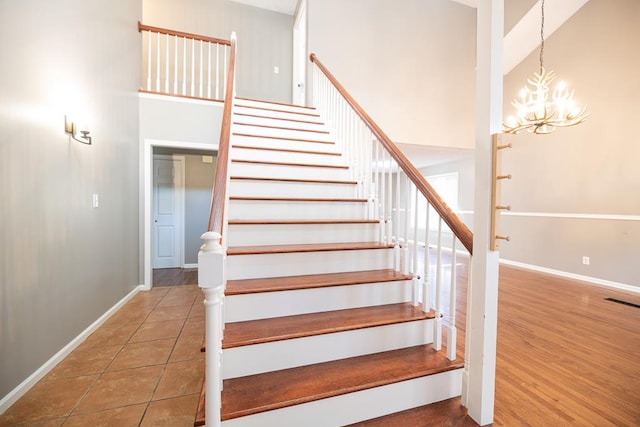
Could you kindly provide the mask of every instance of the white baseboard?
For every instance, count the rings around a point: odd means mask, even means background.
[[[198,264],[196,263],[191,264],[187,264],[185,263],[182,268],[187,269],[191,269],[198,268]]]
[[[590,284],[602,286],[624,291],[636,293],[640,293],[640,287],[618,282],[611,281],[603,279],[552,269],[535,265],[518,262],[505,259],[500,259],[500,263],[529,270],[536,271],[570,279],[576,280]]]
[[[89,326],[41,366],[21,383],[0,400],[0,414],[2,414],[40,380],[45,376],[61,361],[67,356],[111,316],[142,289],[142,284],[136,287]]]

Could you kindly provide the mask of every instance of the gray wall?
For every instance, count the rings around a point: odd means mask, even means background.
[[[282,102],[291,102],[292,56],[292,38],[293,16],[257,8],[225,0],[143,0],[143,20],[145,24],[221,38],[228,40],[232,31],[237,33],[238,43],[237,95],[247,97]],[[279,67],[279,74],[274,74],[274,66]]]
[[[138,285],[138,101],[136,92],[139,85],[140,46],[136,23],[141,16],[140,3],[128,0],[101,1],[91,0],[32,0],[28,2],[0,1],[0,92],[0,233],[0,398],[7,394],[117,302]],[[84,117],[94,138],[94,144],[88,147],[72,140],[62,131],[65,113]],[[92,208],[92,193],[99,193],[100,208]]]
[[[474,9],[449,0],[404,0],[400,2],[392,0],[308,0],[308,51],[316,54],[319,58],[394,142],[401,143],[464,148],[473,148],[475,144],[475,50],[476,14]]]
[[[512,205],[514,212],[595,215],[636,215],[636,221],[525,216],[502,216],[501,233],[511,235],[513,241],[502,245],[501,258],[636,286],[640,286],[640,220],[640,146],[637,134],[640,56],[640,0],[591,0],[545,42],[545,66],[553,70],[575,90],[575,99],[582,104],[588,104],[591,114],[586,123],[572,128],[558,130],[550,135],[537,136],[526,133],[508,138],[515,148],[503,151],[503,172],[513,174],[513,180],[502,185],[503,203]],[[537,50],[505,77],[505,116],[512,112],[511,102],[530,74],[538,68]],[[582,256],[591,256],[591,266],[582,265]]]
[[[187,150],[172,148],[156,147],[153,154],[174,155],[180,155],[185,157],[185,244],[184,248],[185,264],[196,264],[199,249],[203,242],[199,237],[207,230],[216,163],[216,152]],[[203,156],[214,156],[213,163],[203,163]]]

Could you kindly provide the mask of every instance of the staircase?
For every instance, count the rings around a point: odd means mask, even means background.
[[[226,284],[224,304],[224,336],[222,344],[222,373],[223,381],[220,416],[223,426],[343,426],[461,395],[463,361],[447,359],[446,354],[433,348],[437,317],[434,311],[412,303],[412,281],[415,277],[397,270],[398,245],[381,241],[383,223],[371,217],[371,200],[362,197],[347,161],[315,109],[235,98],[232,119],[226,232],[222,246],[226,248]],[[195,425],[204,425],[204,393]]]

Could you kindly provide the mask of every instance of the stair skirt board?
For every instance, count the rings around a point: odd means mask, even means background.
[[[231,348],[223,350],[223,378],[226,379],[324,362],[407,347],[433,343],[433,319],[420,320],[320,335]]]
[[[227,296],[225,300],[225,322],[234,322],[329,311],[406,302],[411,301],[412,289],[412,282],[408,280],[401,281],[383,282],[309,289],[269,292]]]
[[[243,225],[229,224],[227,234],[228,238],[227,243],[229,247],[237,246],[260,245],[301,244],[343,242],[355,242],[374,241],[380,237],[380,225],[376,223],[350,224],[334,224],[267,224]]]
[[[463,368],[445,372],[333,397],[238,418],[222,421],[222,427],[262,427],[267,426],[290,427],[318,427],[341,426],[437,402],[461,395],[462,374]]]
[[[308,252],[238,255],[227,256],[227,279],[232,280],[319,274],[386,269],[394,268],[394,248],[384,249],[344,250]]]
[[[358,189],[357,185],[350,183],[328,183],[306,182],[295,182],[245,179],[239,180],[231,178],[230,182],[229,191],[229,196],[254,196],[258,194],[265,197],[305,197],[311,194],[318,197],[354,198],[358,196]]]
[[[291,218],[306,219],[342,219],[365,218],[368,211],[368,203],[359,201],[348,202],[336,201],[326,201],[262,200],[236,200],[229,203],[228,212],[227,214],[229,219],[281,219],[283,220]]]

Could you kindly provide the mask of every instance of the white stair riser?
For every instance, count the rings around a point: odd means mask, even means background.
[[[249,196],[272,197],[308,197],[310,196],[324,198],[352,198],[357,197],[357,185],[353,184],[320,183],[306,182],[269,181],[251,180],[237,180],[231,179],[229,189],[230,196]]]
[[[323,143],[271,138],[262,138],[254,136],[233,135],[231,145],[241,145],[272,148],[292,149],[314,151],[339,152],[335,143]]]
[[[239,113],[250,114],[269,117],[272,118],[300,120],[310,121],[320,123],[324,121],[318,116],[313,114],[317,114],[317,112],[312,112],[309,114],[301,114],[288,112],[278,111],[273,111],[279,108],[268,109],[243,107],[238,105],[234,105],[234,113]]]
[[[345,159],[341,156],[302,152],[293,152],[269,150],[246,148],[233,147],[231,153],[231,159],[238,159],[249,160],[272,161],[276,162],[283,161],[297,163],[331,165],[345,165]]]
[[[308,108],[301,106],[282,104],[266,102],[258,100],[242,99],[234,99],[234,106],[243,105],[267,109],[276,110],[280,110],[292,112],[298,112],[316,114],[317,110],[312,108]]]
[[[247,108],[242,111],[235,111],[233,121],[239,123],[247,123],[259,125],[283,127],[303,130],[322,131],[328,130],[327,126],[321,123],[317,118],[311,117],[307,117],[300,115],[295,116],[288,113],[287,118],[267,117],[253,117],[256,116],[267,116],[260,111],[246,112]]]
[[[308,166],[296,166],[273,164],[264,164],[237,162],[232,161],[230,167],[230,175],[234,176],[255,177],[288,178],[325,179],[328,180],[348,180],[352,179],[350,170],[341,168],[331,168]],[[286,158],[281,161],[287,161]]]
[[[258,278],[265,277],[278,277],[302,275],[336,273],[354,271],[361,271],[393,268],[394,264],[393,249],[374,249],[370,250],[357,250],[289,253],[277,254],[239,255],[227,255],[227,276],[229,280]]]
[[[224,421],[222,427],[262,427],[267,426],[290,427],[317,427],[340,426],[349,424],[452,398],[461,394],[462,373],[463,369],[459,369],[351,393],[311,402]]]
[[[238,133],[249,134],[263,136],[273,136],[283,138],[288,138],[304,140],[321,141],[331,142],[333,139],[329,133],[321,132],[312,132],[301,130],[296,130],[246,125],[236,121],[233,125],[233,132]]]
[[[225,300],[225,321],[234,322],[329,311],[407,302],[411,300],[412,281],[402,281],[384,282],[308,289],[227,296]]]
[[[348,242],[358,242],[375,241],[380,237],[379,224],[258,224],[254,225],[238,224],[229,224],[227,232],[227,246],[273,245],[284,244],[302,244]]]
[[[235,200],[230,200],[228,216],[229,219],[289,219],[293,218],[298,219],[361,219],[366,218],[367,206],[367,202],[341,202],[305,201]]]
[[[223,352],[223,379],[238,377],[340,359],[398,349],[412,346],[433,343],[433,319],[409,322],[314,336],[226,349]]]

